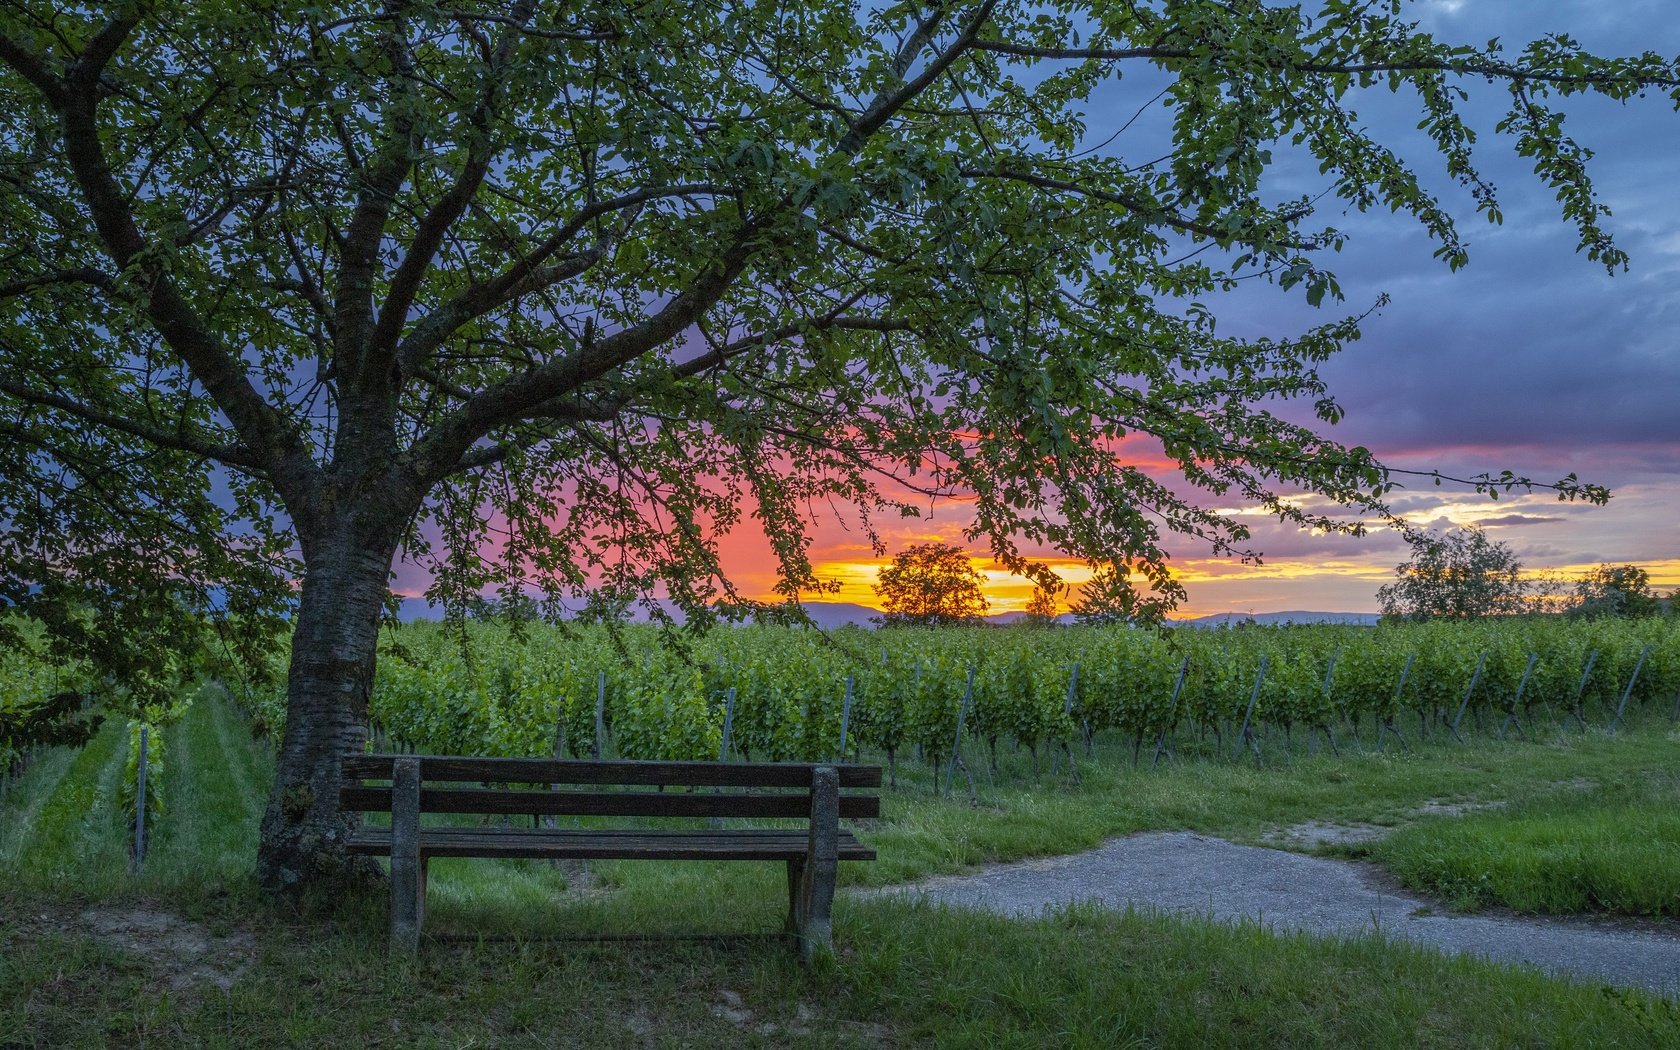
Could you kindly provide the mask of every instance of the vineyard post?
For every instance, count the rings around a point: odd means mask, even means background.
[[[146,849],[146,790],[149,741],[149,727],[143,721],[139,728],[139,748],[136,780],[134,846],[131,869],[131,873],[136,875],[140,872]]]
[[[966,688],[959,710],[951,757],[948,767],[946,785],[948,791],[953,784],[956,770],[961,766],[968,780],[971,796],[975,794],[974,782],[961,758],[960,747],[971,700],[976,673],[976,668],[972,665],[968,669]]]
[[[849,726],[849,722],[853,699],[855,675],[847,674],[840,729],[838,754],[839,760],[844,761]]]
[[[913,688],[918,687],[922,677],[923,663],[922,658],[918,655],[915,662],[915,668],[913,676]],[[922,744],[918,742],[914,746],[914,757],[917,762],[923,761]],[[935,779],[937,783],[937,772],[935,768]]]
[[[557,761],[564,760],[567,739],[565,719],[565,701],[563,697],[556,702],[556,719],[553,743],[553,758]],[[554,814],[544,814],[537,823],[543,828],[554,829],[558,827],[558,817]],[[551,782],[549,790],[553,792],[563,790],[564,784]],[[557,867],[563,862],[555,861]]]
[[[1519,714],[1521,699],[1538,659],[1538,652],[1531,652],[1515,694],[1507,710],[1507,717],[1502,724],[1498,736],[1503,741],[1509,728],[1514,724],[1522,739],[1530,739],[1520,723]]]
[[[1072,665],[1069,683],[1064,702],[1064,716],[1071,725],[1071,716],[1076,696],[1080,665],[1076,662]],[[1060,742],[1061,752],[1066,754],[1071,773],[1076,779],[1078,775],[1071,749],[1065,739]],[[1053,754],[1051,776],[1056,775],[1059,770],[1061,754]]]
[[[726,762],[731,743],[733,715],[737,692],[736,687],[732,686],[727,690],[721,743],[719,757],[719,762]]]
[[[1264,765],[1257,739],[1251,728],[1252,718],[1269,664],[1269,655],[1262,653],[1251,696],[1232,756],[1233,761],[1239,756],[1245,743],[1252,748],[1258,765]]]
[[[1393,700],[1393,709],[1385,714],[1378,726],[1376,746],[1380,750],[1383,745],[1385,732],[1392,732],[1400,742],[1403,749],[1408,747],[1403,735],[1394,724],[1394,713],[1398,708],[1406,684],[1417,654],[1414,650],[1408,656],[1398,681]]]
[[[1175,758],[1173,749],[1168,742],[1168,732],[1174,724],[1177,702],[1186,679],[1191,657],[1187,653],[1183,659],[1172,692],[1168,712],[1157,737],[1155,753],[1151,766],[1157,765],[1164,753],[1170,761]]]
[[[1640,656],[1625,688],[1613,718],[1608,728],[1614,731],[1622,719],[1625,708],[1637,681],[1645,661],[1651,649],[1651,645],[1647,644],[1642,650]]]
[[[1572,704],[1572,713],[1579,723],[1582,731],[1586,731],[1587,725],[1584,713],[1584,692],[1599,651],[1596,647],[1590,651],[1575,693]]]
[[[1465,743],[1459,731],[1461,723],[1484,669],[1487,654],[1485,650],[1478,656],[1478,661],[1456,716],[1448,728],[1452,736],[1461,744]]]
[[[597,681],[597,703],[595,709],[595,733],[592,751],[592,758],[597,761],[602,759],[605,733],[604,712],[606,693],[606,675],[604,671],[599,671]]]
[[[1333,696],[1333,677],[1336,664],[1342,650],[1338,649],[1332,652],[1328,663],[1322,686],[1322,695],[1333,711],[1331,717],[1320,727],[1325,734],[1334,756],[1339,757],[1339,750],[1329,723],[1334,717],[1333,712],[1336,705]],[[1316,743],[1316,731],[1309,738],[1309,757],[1315,753]]]
[[[725,701],[724,721],[718,762],[722,763],[727,761],[732,735],[732,723],[737,690],[736,686],[730,686],[727,691]],[[713,816],[708,823],[713,829],[725,827],[722,817]],[[720,786],[714,790],[718,793],[723,793],[726,789]]]

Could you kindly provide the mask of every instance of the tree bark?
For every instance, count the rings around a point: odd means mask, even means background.
[[[292,895],[306,887],[342,887],[357,877],[358,868],[346,852],[346,842],[359,817],[339,811],[343,757],[363,750],[375,665],[379,622],[396,545],[397,526],[370,530],[344,527],[325,538],[305,542],[305,569],[288,673],[286,722],[272,791],[261,829],[257,873],[260,888],[273,895]]]

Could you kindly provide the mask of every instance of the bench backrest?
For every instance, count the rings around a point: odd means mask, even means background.
[[[559,760],[375,754],[350,756],[344,760],[340,807],[346,811],[391,812],[392,787],[363,781],[392,781],[397,759],[417,759],[419,766],[419,810],[427,813],[651,817],[803,818],[812,816],[812,789],[817,769],[833,768],[839,786],[838,817],[869,818],[880,816],[880,795],[857,790],[881,786],[882,767],[834,763],[747,763]],[[729,788],[722,792],[674,791],[660,788]]]

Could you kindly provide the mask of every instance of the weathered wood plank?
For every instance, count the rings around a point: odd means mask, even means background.
[[[718,817],[764,818],[808,816],[811,798],[807,792],[772,794],[686,794],[643,791],[607,792],[426,788],[420,789],[420,809],[427,813],[573,815],[579,816]],[[388,812],[392,802],[392,789],[379,787],[353,787],[340,790],[340,807],[346,811]],[[880,797],[858,795],[839,798],[839,816],[850,819],[880,817]]]
[[[815,763],[737,763],[615,760],[609,761],[434,756],[355,755],[344,758],[343,768],[346,779],[390,779],[393,761],[401,757],[418,757],[422,765],[422,778],[426,781],[697,786],[774,787],[809,788]],[[861,788],[878,787],[882,784],[881,766],[842,764],[837,766],[840,787]]]
[[[808,833],[801,830],[677,831],[475,828],[426,828],[421,829],[418,852],[422,858],[446,857],[598,859],[803,860],[809,848]],[[349,852],[360,855],[386,855],[392,847],[389,828],[363,827],[348,842]],[[860,843],[850,832],[840,831],[836,837],[836,859],[861,861],[876,859],[876,851]]]

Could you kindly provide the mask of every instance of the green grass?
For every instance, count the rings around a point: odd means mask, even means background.
[[[109,813],[121,731],[111,726],[83,752],[46,755],[0,805],[0,1046],[604,1046],[1535,1047],[1650,1047],[1680,1044],[1680,1015],[1673,1003],[1641,992],[1611,990],[1371,937],[1332,941],[1190,920],[1076,909],[1028,922],[897,901],[842,897],[836,904],[838,958],[815,974],[802,970],[780,931],[786,897],[777,865],[595,863],[585,878],[542,862],[440,861],[433,865],[426,940],[417,964],[388,962],[383,893],[342,901],[326,913],[281,913],[258,897],[249,878],[270,760],[229,707],[205,696],[169,731],[164,810],[143,875],[127,874],[125,829]],[[849,883],[886,883],[989,861],[1074,851],[1135,829],[1186,828],[1243,839],[1304,819],[1401,823],[1423,802],[1534,798],[1533,807],[1569,801],[1560,781],[1604,784],[1596,798],[1672,798],[1649,771],[1675,768],[1680,742],[1665,722],[1617,735],[1561,735],[1546,743],[1427,744],[1411,752],[1286,758],[1268,746],[1271,768],[1191,759],[1158,771],[1129,769],[1129,747],[1100,745],[1080,784],[1048,778],[1034,786],[1025,755],[1006,754],[998,782],[979,776],[979,804],[936,797],[924,771],[904,769],[901,789],[886,792],[885,817],[861,831],[882,853],[879,863],[842,866]],[[198,955],[159,935],[113,940],[89,916],[159,913],[182,917],[211,947]],[[243,937],[250,946],[218,950],[219,937]],[[1521,817],[1526,805],[1470,819]],[[236,977],[225,992],[211,981],[217,972]]]
[[[1445,899],[1455,908],[1468,909],[1496,905],[1522,912],[1559,914],[1597,912],[1645,916],[1680,916],[1680,778],[1672,771],[1625,777],[1602,785],[1589,781],[1564,785],[1498,810],[1468,814],[1458,819],[1431,819],[1400,830],[1372,846],[1369,851],[1407,886]]]
[[[977,804],[969,804],[961,776],[954,796],[937,797],[923,767],[900,766],[900,789],[885,794],[883,823],[865,834],[882,853],[880,861],[844,872],[846,878],[873,883],[891,883],[985,863],[1075,852],[1095,847],[1107,838],[1147,830],[1187,830],[1255,843],[1268,831],[1309,821],[1396,826],[1411,823],[1425,803],[1507,802],[1553,793],[1558,782],[1638,780],[1652,770],[1680,769],[1680,735],[1668,721],[1654,717],[1634,730],[1611,735],[1601,731],[1550,733],[1535,743],[1470,736],[1468,744],[1412,740],[1411,750],[1360,750],[1343,740],[1342,757],[1319,753],[1289,757],[1275,741],[1267,741],[1268,767],[1198,756],[1152,769],[1146,748],[1140,768],[1132,769],[1130,746],[1099,743],[1095,762],[1080,756],[1081,783],[1046,776],[1035,787],[1026,757],[1004,754],[1003,773],[995,782],[977,772]]]
[[[254,930],[261,952],[231,989],[169,992],[154,967],[83,934],[20,932],[14,900],[0,899],[0,1043],[28,1046],[426,1047],[821,1046],[1334,1048],[1339,1047],[1656,1047],[1680,1020],[1673,1005],[1638,993],[1613,993],[1377,940],[1331,941],[1146,916],[1074,910],[1031,923],[894,902],[842,902],[839,958],[822,972],[802,972],[784,944],[757,940],[594,943],[542,941],[427,942],[416,965],[387,963],[373,903],[348,909],[349,928],[233,913],[232,921]],[[702,891],[702,900],[735,914],[756,904],[726,905]]]

